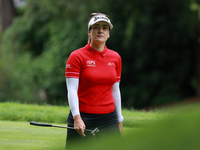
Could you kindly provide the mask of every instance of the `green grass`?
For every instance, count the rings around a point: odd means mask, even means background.
[[[0,149],[3,150],[64,150],[65,148],[66,136],[67,134],[66,129],[42,127],[32,126],[27,122],[4,121],[0,121]],[[124,130],[124,134],[126,134],[132,130],[132,128],[125,128]],[[66,126],[66,124],[60,124],[58,125]]]
[[[4,121],[0,121],[0,149],[3,150],[54,150],[60,150],[64,149],[65,145],[66,134],[66,130],[65,129],[53,128],[47,128],[32,126],[28,122],[24,122]]]
[[[7,102],[5,103],[0,103],[0,120],[19,121],[36,121],[40,122],[57,123],[65,123],[67,122],[67,118],[69,111],[69,107],[67,106],[60,106],[40,105],[33,105],[14,103]],[[124,120],[123,124],[127,127],[135,127],[140,126],[145,123],[149,121],[156,120],[163,117],[168,115],[168,113],[159,111],[148,111],[150,112],[140,111],[130,110],[124,109],[123,112]]]
[[[200,146],[199,142],[200,136],[200,103],[196,103],[198,104],[170,108],[166,109],[146,112],[144,111],[129,110],[123,109],[124,122],[124,129],[123,138],[118,138],[114,137],[107,139],[107,138],[98,140],[98,141],[82,145],[76,144],[72,150],[78,149],[85,150],[92,149],[98,150],[103,149],[116,150],[120,149],[129,150],[170,150],[197,150]],[[69,107],[65,106],[31,105],[12,103],[0,103],[0,150],[64,150],[66,137],[66,129],[31,126],[29,122],[33,120],[35,121],[53,123],[53,124],[66,126],[66,121],[69,110]]]
[[[59,123],[66,123],[68,114],[69,112],[69,107],[59,106],[41,105],[33,105],[14,103],[0,103],[0,120],[20,121],[33,121],[31,120],[38,121],[46,122]]]

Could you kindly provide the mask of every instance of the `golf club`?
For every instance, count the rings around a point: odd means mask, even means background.
[[[74,129],[75,131],[74,127],[68,127],[55,125],[43,123],[39,123],[34,121],[32,121],[31,120],[30,125],[40,126],[45,127],[54,127],[61,128]],[[89,129],[85,129],[85,131],[87,131],[91,132],[92,135],[95,136],[97,132],[98,134],[99,130],[98,127],[93,130]]]

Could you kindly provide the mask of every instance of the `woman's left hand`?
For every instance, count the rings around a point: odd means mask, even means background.
[[[119,129],[121,134],[123,133],[123,123],[122,122],[118,122]]]

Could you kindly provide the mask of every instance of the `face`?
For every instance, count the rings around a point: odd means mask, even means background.
[[[105,44],[105,43],[109,37],[110,36],[109,25],[105,22],[101,21],[103,22],[97,22],[96,24],[92,25],[90,30],[88,34],[91,38],[91,42],[94,42],[98,44]]]

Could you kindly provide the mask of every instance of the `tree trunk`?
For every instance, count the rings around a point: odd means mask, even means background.
[[[2,30],[4,31],[12,24],[14,17],[15,19],[16,14],[15,9],[13,3],[13,1],[11,0],[0,0],[0,25]]]
[[[200,17],[198,11],[199,13],[200,9],[199,7],[195,14],[195,31],[194,29],[195,33],[195,59],[194,57],[195,61],[195,67],[196,79],[197,83],[196,90],[196,96],[199,97],[200,97],[200,26],[199,28],[200,23],[200,19],[199,19]]]
[[[200,97],[200,39],[199,41],[200,38],[200,34],[198,34],[199,36],[197,36],[197,40],[196,55],[196,73],[197,83],[196,96]]]

